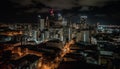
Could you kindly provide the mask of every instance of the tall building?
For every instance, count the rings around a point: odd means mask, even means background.
[[[80,16],[80,29],[86,29],[87,27],[87,16]]]
[[[79,41],[86,42],[90,42],[90,37],[89,39],[90,35],[88,30],[83,30],[85,31],[81,31],[75,35],[77,35],[76,38],[77,36],[76,41],[79,42]]]
[[[45,24],[45,20],[44,19],[40,19],[40,30],[42,30],[46,27],[44,26]]]
[[[49,38],[52,39],[54,38],[57,39],[63,40],[63,19],[61,14],[60,13],[56,13],[55,14],[54,9],[50,9],[49,13],[50,15],[48,20],[48,16],[46,19],[46,25],[49,25],[47,26],[49,33]],[[46,33],[48,33],[47,31]]]
[[[87,23],[87,16],[80,16],[80,23],[84,24]]]
[[[76,36],[77,34],[76,39],[77,42],[81,41],[86,42],[90,42],[90,34],[89,25],[87,23],[87,16],[80,16],[80,20],[79,27],[80,25],[79,30],[79,32],[77,32]]]

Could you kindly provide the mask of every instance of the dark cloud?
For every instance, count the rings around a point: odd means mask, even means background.
[[[2,12],[6,11],[20,13],[24,13],[22,12],[29,13],[39,12],[38,13],[44,12],[48,12],[49,8],[51,8],[63,10],[68,10],[72,11],[70,10],[79,11],[89,11],[94,10],[92,11],[98,12],[102,10],[104,12],[112,10],[112,13],[114,9],[116,13],[117,10],[116,9],[120,8],[120,7],[116,7],[118,8],[114,7],[114,3],[116,6],[116,3],[119,3],[120,3],[120,1],[118,0],[1,0],[1,5],[0,3],[1,8],[0,9],[4,11]],[[118,6],[120,5],[117,4],[117,5]],[[111,4],[113,5],[110,5]]]
[[[120,15],[120,9],[119,11],[120,5],[120,1],[118,0],[1,0],[0,3],[0,14],[1,18],[3,15],[3,17],[8,16],[15,16],[17,15],[18,17],[29,14],[37,14],[41,13],[48,12],[50,8],[54,8],[56,10],[62,10],[64,14],[68,13],[69,14],[74,13],[78,14],[79,13],[83,14],[82,13],[92,14],[93,16],[100,17],[105,17],[109,15],[111,16],[109,17],[120,20],[120,16],[118,16],[118,14]]]
[[[33,4],[33,2],[41,3],[46,5],[47,6],[58,8],[65,9],[67,9],[78,6],[101,6],[99,7],[103,6],[108,2],[113,1],[111,2],[120,1],[118,0],[9,0],[15,3],[17,3],[23,6],[27,6],[28,5]]]
[[[16,9],[18,7],[26,7],[33,6],[27,10],[24,11],[27,12],[34,12],[35,11],[40,12],[44,12],[48,10],[50,8],[59,9],[63,9],[61,10],[66,9],[71,9],[77,7],[83,7],[78,9],[80,10],[78,11],[88,11],[91,9],[89,8],[90,6],[95,7],[103,7],[107,5],[109,1],[110,2],[116,2],[120,0],[10,0],[11,2],[16,4],[18,5],[15,5]]]
[[[79,10],[82,11],[89,11],[90,10],[88,6],[84,6]]]
[[[16,3],[22,6],[27,6],[33,4],[32,1],[33,0],[10,0],[11,2]]]

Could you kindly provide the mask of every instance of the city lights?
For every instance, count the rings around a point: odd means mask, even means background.
[[[119,26],[120,20],[120,13],[119,9],[120,3],[118,0],[90,0],[92,1],[86,0],[31,0],[1,0],[0,5],[0,10],[1,8],[0,15],[0,69],[120,69],[120,24]]]

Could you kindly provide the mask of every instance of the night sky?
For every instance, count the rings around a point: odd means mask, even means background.
[[[60,13],[64,16],[70,15],[75,17],[74,18],[80,17],[77,15],[87,15],[88,17],[88,23],[93,23],[91,24],[98,22],[100,22],[102,24],[119,24],[120,22],[120,0],[0,0],[0,22],[10,22],[8,23],[20,22],[18,23],[27,22],[32,23],[37,22],[37,17],[38,19],[37,15],[39,15],[39,14],[43,16],[49,15],[48,14],[48,12],[50,8],[56,9],[55,10],[56,13]]]

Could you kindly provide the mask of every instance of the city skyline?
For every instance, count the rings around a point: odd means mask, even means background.
[[[11,0],[2,0],[0,3],[0,10],[1,8],[0,15],[0,69],[120,69],[120,24],[119,26],[120,20],[120,13],[119,6],[120,1],[118,0],[64,0]]]

